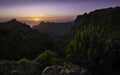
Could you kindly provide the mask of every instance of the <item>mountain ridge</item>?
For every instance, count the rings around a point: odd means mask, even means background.
[[[50,49],[52,46],[51,47],[52,43],[50,46],[50,41],[51,41],[46,34],[40,32],[36,30],[31,28],[30,26],[20,22],[14,19],[12,20],[11,20],[7,22],[0,24],[0,56],[1,58],[12,59],[19,59],[23,57],[30,58],[30,59],[35,57],[38,54],[47,49]]]
[[[49,35],[53,35],[51,34],[55,35],[53,34],[62,35],[70,29],[70,26],[74,23],[70,22],[41,22],[41,23],[33,27],[33,29],[39,30],[41,32],[45,33]]]

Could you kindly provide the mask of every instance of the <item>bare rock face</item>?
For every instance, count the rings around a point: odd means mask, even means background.
[[[62,66],[49,66],[47,67],[43,70],[42,75],[58,75],[59,71],[60,72],[62,68]]]
[[[42,75],[86,75],[87,71],[85,68],[77,66],[78,65],[71,65],[67,64],[65,65],[61,65],[53,66],[49,66],[44,69],[42,73]]]

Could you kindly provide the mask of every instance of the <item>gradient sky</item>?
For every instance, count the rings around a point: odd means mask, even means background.
[[[0,0],[0,22],[6,21],[11,19],[15,18],[20,21],[32,25],[38,24],[41,21],[53,21],[57,22],[66,21],[70,21],[75,19],[77,15],[78,15],[82,14],[86,12],[89,13],[89,12],[94,10],[97,9],[112,7],[120,6],[120,0]]]

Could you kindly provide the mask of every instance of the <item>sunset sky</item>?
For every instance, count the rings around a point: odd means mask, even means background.
[[[53,21],[58,22],[69,21],[74,20],[76,16],[82,14],[86,12],[89,13],[89,12],[94,10],[97,9],[105,8],[110,7],[120,6],[120,0],[0,0],[0,22],[2,22],[15,18],[20,21],[23,22],[24,22],[31,25],[35,25],[37,24],[41,21]]]

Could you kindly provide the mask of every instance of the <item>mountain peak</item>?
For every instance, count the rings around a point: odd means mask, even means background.
[[[20,22],[15,19],[11,19],[13,20],[10,20],[2,24],[4,25],[2,25],[6,30],[6,28],[11,30],[14,29],[12,30],[17,29],[24,29],[28,28],[29,30],[30,26],[24,23]]]
[[[13,20],[8,21],[8,23],[21,23],[15,19],[11,19]]]
[[[12,19],[11,21],[18,21],[16,19]]]

